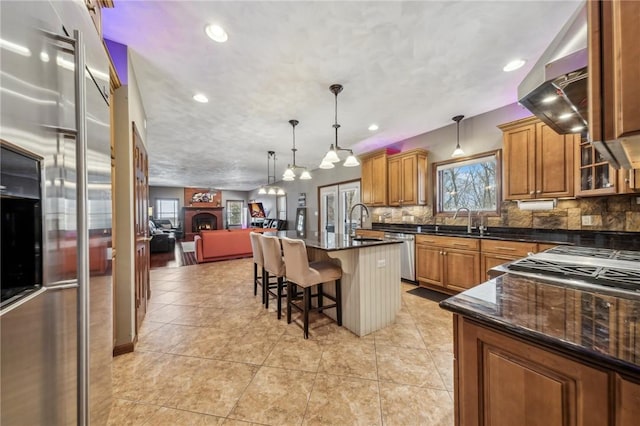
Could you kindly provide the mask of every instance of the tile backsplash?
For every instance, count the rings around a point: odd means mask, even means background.
[[[635,195],[619,195],[617,196],[599,197],[565,200],[559,200],[555,209],[550,210],[528,211],[520,210],[515,201],[503,201],[500,216],[487,216],[485,222],[488,227],[504,227],[545,229],[611,231],[640,232],[640,204],[636,204],[639,198]],[[373,222],[416,224],[466,225],[466,212],[455,220],[450,217],[434,217],[432,206],[412,206],[410,207],[376,207],[371,209]],[[477,215],[473,214],[473,221],[475,226],[478,221]]]

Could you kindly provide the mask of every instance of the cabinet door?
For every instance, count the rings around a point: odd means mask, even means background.
[[[485,280],[492,279],[489,275],[489,270],[497,266],[517,259],[518,257],[511,256],[507,255],[496,254],[490,253],[486,254],[484,252],[481,256],[481,270]]]
[[[480,253],[471,251],[455,250],[446,249],[443,253],[444,260],[444,264],[445,287],[458,291],[463,291],[475,286],[481,282],[480,275]]]
[[[428,283],[434,285],[443,286],[442,259],[442,251],[440,248],[416,244],[416,271],[418,281]]]
[[[568,197],[573,196],[574,190],[574,141],[579,142],[579,135],[560,135],[544,123],[537,123],[536,128],[536,197]]]
[[[640,134],[640,73],[640,27],[640,1],[612,1],[613,55],[612,72],[614,83],[614,101],[615,137],[618,138]]]
[[[381,154],[371,158],[371,172],[372,176],[371,178],[372,186],[371,190],[373,197],[371,204],[377,206],[387,206],[387,158],[385,154]]]
[[[400,157],[388,158],[388,204],[391,206],[400,206],[401,202],[401,187],[402,183],[401,164]]]
[[[616,384],[615,411],[615,426],[633,426],[637,425],[640,418],[640,383],[629,380],[619,375],[616,375],[615,380]]]
[[[504,197],[506,200],[535,198],[535,134],[536,128],[534,124],[530,124],[518,128],[505,131],[503,137],[504,159]]]
[[[466,319],[455,316],[456,323],[454,342],[457,359],[456,384],[457,395],[456,404],[460,425],[490,425],[494,426],[531,425],[566,425],[599,426],[609,424],[608,374],[511,336],[482,327]]]
[[[416,155],[409,155],[400,158],[401,170],[401,186],[400,191],[401,197],[400,199],[401,205],[418,205],[418,163]]]
[[[373,186],[374,188],[373,181],[374,180],[373,173],[373,158],[367,158],[362,160],[361,167],[361,188],[362,202],[367,205],[373,205],[375,200]]]

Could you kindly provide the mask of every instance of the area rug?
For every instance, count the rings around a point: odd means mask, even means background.
[[[451,296],[444,294],[421,287],[417,287],[417,288],[407,291],[407,293],[431,300],[435,302],[439,302],[446,299]]]
[[[182,260],[182,266],[186,266],[198,264],[197,263],[195,251],[195,242],[179,242],[180,246],[180,252]]]

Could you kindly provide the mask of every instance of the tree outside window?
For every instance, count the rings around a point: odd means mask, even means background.
[[[242,212],[244,201],[240,200],[226,200],[226,211],[227,227],[240,226],[242,225]]]

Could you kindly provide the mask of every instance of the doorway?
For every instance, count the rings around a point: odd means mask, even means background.
[[[359,220],[349,218],[349,212],[353,205],[360,202],[360,180],[356,180],[319,188],[320,210],[320,218],[319,222],[320,232],[332,232],[347,235],[354,229]]]

